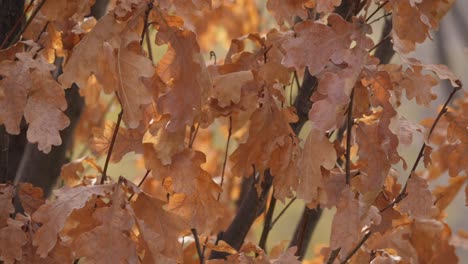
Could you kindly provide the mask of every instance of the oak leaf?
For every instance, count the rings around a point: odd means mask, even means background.
[[[145,193],[140,193],[134,203],[132,203],[132,207],[135,213],[136,223],[140,230],[140,235],[149,251],[145,254],[145,258],[147,261],[158,262],[161,257],[160,255],[170,259],[175,262],[182,253],[182,246],[178,240],[181,232],[189,228],[183,220],[182,218],[168,211],[163,208],[166,202],[150,196]]]
[[[37,252],[41,257],[45,257],[54,247],[57,241],[58,236],[57,235],[64,226],[69,215],[76,209],[82,208],[91,197],[95,195],[104,195],[111,192],[113,185],[99,185],[95,186],[79,186],[72,188],[65,187],[53,192],[58,197],[53,202],[49,201],[38,209],[32,216],[32,220],[43,224],[37,231],[34,236],[33,245],[37,246]]]
[[[0,227],[3,227],[7,225],[7,221],[10,217],[10,214],[12,214],[16,211],[13,205],[12,200],[14,196],[14,189],[12,185],[6,184],[8,185],[1,185],[0,188]]]
[[[407,191],[408,195],[399,203],[399,212],[406,213],[415,218],[429,218],[433,217],[437,210],[433,205],[433,197],[429,189],[428,189],[427,181],[413,173],[411,177],[408,181],[407,186]]]
[[[112,203],[110,207],[105,207],[99,208],[94,212],[93,217],[98,220],[101,224],[93,229],[78,236],[74,242],[73,245],[77,257],[85,257],[84,263],[117,263],[122,262],[133,263],[137,263],[136,244],[131,237],[131,232],[135,221],[130,208],[128,204],[126,194],[120,185],[114,185],[115,189],[111,197]],[[101,250],[96,250],[98,248]]]
[[[4,227],[0,229],[0,255],[5,264],[11,264],[15,263],[15,260],[20,261],[22,260],[22,246],[27,243],[27,237],[25,233],[22,228],[25,222],[15,220],[10,218],[7,220],[8,226]]]
[[[142,144],[143,136],[143,132],[139,131],[139,129],[131,129],[120,127],[118,130],[117,136],[115,140],[111,156],[111,162],[116,163],[120,161],[125,154],[132,152],[139,153],[143,152]],[[92,151],[97,154],[104,155],[108,153],[110,145],[112,141],[113,134],[115,129],[116,123],[111,121],[107,121],[102,128],[93,128],[93,135],[89,141],[89,145]]]
[[[312,129],[309,133],[305,143],[303,152],[297,163],[298,169],[299,184],[297,190],[297,197],[303,199],[307,204],[313,202],[322,202],[320,199],[319,194],[325,187],[322,171],[322,167],[327,170],[332,169],[335,165],[337,157],[336,152],[332,144],[324,134],[316,130]]]

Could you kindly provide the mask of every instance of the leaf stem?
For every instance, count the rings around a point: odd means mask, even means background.
[[[275,208],[277,199],[274,196],[274,188],[271,194],[270,202],[268,210],[265,215],[264,224],[261,236],[259,243],[259,247],[263,249],[266,253],[266,244],[270,230],[271,230],[271,226],[273,215]]]
[[[8,41],[17,28],[21,23],[21,22],[26,15],[29,10],[32,6],[35,0],[31,0],[31,1],[19,18],[15,21],[15,23],[4,39],[0,46],[0,49],[4,49],[5,48],[8,46]]]
[[[201,246],[197,232],[198,231],[194,228],[191,229],[191,230],[194,237],[196,247],[199,258],[199,263],[202,264],[204,263],[204,257]]]
[[[411,178],[415,171],[421,159],[424,155],[424,150],[427,144],[424,142],[419,152],[418,156],[408,177],[403,188],[394,201],[389,204],[380,210],[380,214],[381,213],[394,206],[407,196],[407,192],[406,191],[408,184],[409,179]],[[448,109],[447,107],[450,102],[454,96],[456,92],[462,88],[462,85],[460,81],[456,81],[458,85],[459,83],[459,87],[454,87],[451,93],[445,102],[443,106],[439,112],[430,129],[427,139],[428,142],[435,128],[442,116],[446,113]],[[346,257],[341,263],[343,264],[347,262],[371,236],[373,232],[368,231],[362,239],[350,253]]]
[[[350,175],[350,169],[351,161],[350,157],[351,147],[351,137],[352,129],[354,122],[352,115],[354,96],[354,87],[353,89],[350,96],[350,102],[348,107],[347,120],[346,151],[346,162],[345,166],[346,172],[346,184],[349,185],[351,176]]]
[[[222,191],[223,184],[224,182],[225,172],[229,150],[230,141],[232,134],[232,116],[229,116],[229,123],[228,134],[225,151],[224,159],[222,169],[220,187],[221,187],[221,191],[218,194],[217,200],[219,201]]]
[[[43,0],[37,7],[33,12],[24,25],[17,33],[13,39],[12,39],[11,43],[14,43],[19,40],[20,37],[25,31],[35,17],[46,2],[48,0]]]
[[[386,1],[382,3],[382,4],[378,6],[376,10],[364,21],[367,22],[382,8],[389,3],[389,0],[386,0]]]
[[[108,151],[103,170],[100,183],[102,184],[106,181],[107,175],[107,171],[111,156],[116,140],[119,128],[122,120],[123,112],[123,108],[122,108],[118,115],[117,122],[114,129],[110,145]]]
[[[272,222],[270,225],[269,229],[271,230],[276,223],[282,216],[286,211],[292,204],[297,198],[298,197],[293,197],[289,202],[281,211],[278,215]]]
[[[138,185],[139,189],[141,187],[143,183],[146,179],[151,171],[152,170],[147,170],[141,181],[140,181]],[[128,201],[132,201],[131,200],[135,194],[134,192],[133,195],[132,193],[128,199]]]

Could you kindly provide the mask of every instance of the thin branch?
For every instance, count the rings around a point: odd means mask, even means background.
[[[364,21],[367,22],[377,13],[378,13],[379,10],[389,3],[389,0],[386,0],[386,1],[382,3],[382,4],[378,6],[376,10]]]
[[[420,161],[424,154],[424,150],[427,144],[424,142],[419,152],[418,156],[408,177],[403,188],[399,194],[394,200],[394,201],[380,210],[380,214],[381,213],[394,206],[407,196],[406,190],[408,185],[408,182],[411,178],[415,171]],[[437,124],[441,118],[447,111],[447,107],[450,102],[454,96],[456,92],[462,88],[462,85],[460,81],[456,81],[459,87],[454,87],[451,93],[445,102],[442,108],[439,112],[430,129],[427,139],[428,142]],[[371,236],[373,232],[368,231],[361,241],[357,244],[355,248],[351,251],[341,263],[343,264],[347,262]]]
[[[108,151],[103,170],[100,183],[102,184],[106,181],[107,175],[107,171],[111,156],[116,140],[119,128],[122,120],[123,112],[123,108],[122,108],[118,115],[117,123],[116,124],[113,133],[110,145]]]
[[[343,261],[339,262],[342,264],[344,264],[357,252],[370,237],[372,234],[372,232],[370,231],[368,231],[361,240],[348,254]]]
[[[11,43],[15,43],[25,31],[30,24],[43,6],[46,2],[48,0],[43,0],[37,7],[33,12],[26,22],[24,26],[22,27],[20,31],[19,30],[13,39],[12,39]]]
[[[263,229],[259,243],[259,247],[262,248],[266,253],[266,244],[270,230],[271,230],[271,226],[273,215],[275,208],[277,199],[274,196],[274,191],[272,191],[270,200],[270,204],[265,216]]]
[[[393,14],[391,13],[393,12],[388,12],[390,13],[385,13],[385,14],[375,19],[368,23],[368,25],[370,25],[382,19],[383,18],[387,17]]]
[[[147,25],[146,34],[145,32],[146,36],[146,43],[148,52],[148,56],[150,60],[154,63],[153,56],[153,54],[151,44],[150,33],[148,29],[149,28]]]
[[[389,38],[390,38],[390,35],[388,35],[385,37],[378,43],[368,51],[369,53],[373,51],[373,50],[377,48],[381,45]]]
[[[218,194],[217,200],[219,201],[222,191],[223,184],[224,182],[225,172],[229,150],[230,141],[232,133],[232,116],[229,116],[229,123],[228,134],[225,151],[224,159],[222,169],[220,187],[221,187],[221,191]]]
[[[297,198],[298,197],[293,197],[289,202],[282,210],[278,215],[272,222],[269,228],[270,228],[270,231],[276,223],[282,216],[286,211],[292,204]]]
[[[4,39],[0,46],[0,49],[3,49],[7,47],[9,42],[8,41],[17,28],[21,23],[21,22],[26,15],[29,10],[32,6],[35,0],[32,0],[21,15],[15,22],[15,23]]]
[[[403,188],[399,194],[394,200],[394,201],[382,209],[381,212],[393,207],[395,205],[400,202],[403,198],[407,196],[406,189],[407,191],[408,182],[411,178],[415,171],[420,161],[424,155],[424,151],[426,147],[427,146],[425,142],[424,142],[421,147],[417,157]],[[453,89],[451,93],[445,102],[443,106],[439,112],[430,129],[428,134],[427,141],[429,142],[431,136],[435,128],[442,116],[446,113],[448,109],[447,107],[450,102],[454,96],[456,92],[462,88],[461,82],[459,82],[460,87],[453,87]]]
[[[144,45],[143,44],[144,38],[146,34],[148,27],[148,20],[150,12],[153,7],[153,1],[149,1],[151,2],[148,2],[147,7],[145,11],[144,22],[143,29],[140,38],[140,46]]]
[[[334,250],[330,253],[330,257],[328,259],[326,263],[329,264],[333,264],[333,263],[337,257],[340,251],[341,251],[341,247],[339,248]]]
[[[146,179],[151,171],[152,170],[147,170],[145,174],[142,179],[138,185],[139,189],[141,187],[143,183]],[[131,200],[135,194],[134,192],[133,195],[132,193],[128,199],[128,201],[132,201]]]
[[[194,237],[196,247],[199,258],[199,263],[202,264],[204,263],[204,257],[201,246],[197,232],[198,231],[194,228],[191,229],[191,230]]]
[[[346,172],[346,184],[349,185],[351,176],[350,175],[350,169],[351,161],[350,157],[351,147],[351,137],[352,129],[354,122],[352,115],[354,96],[354,89],[353,89],[350,96],[350,101],[347,116],[348,114],[347,123],[347,127],[346,148],[346,162],[345,166]]]
[[[198,132],[199,131],[200,123],[197,123],[196,127],[192,125],[191,128],[189,142],[188,148],[190,149],[192,148]]]

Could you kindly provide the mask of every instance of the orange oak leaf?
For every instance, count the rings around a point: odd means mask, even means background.
[[[152,169],[154,172],[159,170],[162,165],[168,165],[172,163],[172,157],[184,149],[185,131],[181,130],[173,132],[169,131],[165,128],[169,118],[164,117],[157,121],[150,124],[147,131],[145,133],[143,138],[145,163],[147,168]]]
[[[286,51],[286,55],[283,60],[283,64],[288,67],[294,67],[298,70],[307,67],[311,75],[316,75],[324,69],[334,54],[338,51],[348,48],[351,43],[350,35],[351,31],[351,26],[338,15],[333,14],[328,17],[328,22],[333,25],[330,27],[315,21],[308,20],[295,25],[294,28],[295,36],[287,39],[282,46]],[[305,47],[303,44],[304,42],[308,43]]]
[[[443,262],[450,263],[458,263],[459,259],[455,253],[455,248],[449,241],[451,234],[450,229],[447,224],[431,219],[416,219],[411,226],[411,242],[417,253],[417,258],[420,263],[439,263]]]
[[[27,214],[31,215],[41,206],[45,203],[45,199],[44,197],[43,190],[42,189],[38,187],[34,187],[32,184],[28,183],[20,183],[18,188],[17,193],[18,196],[22,207]]]
[[[437,209],[433,205],[433,201],[434,199],[429,189],[426,180],[420,177],[413,173],[411,177],[408,181],[407,187],[407,191],[408,195],[399,203],[399,212],[406,213],[415,218],[430,218],[437,213]]]
[[[252,170],[252,164],[254,164],[257,171],[263,171],[272,165],[271,158],[271,154],[279,148],[289,142],[287,138],[294,135],[285,114],[278,107],[269,90],[265,90],[263,95],[264,99],[252,115],[250,119],[249,136],[246,142],[242,144],[231,154],[230,159],[233,163],[232,170],[233,174],[238,177],[250,177]],[[289,156],[289,153],[285,152],[283,153]]]
[[[288,21],[290,26],[294,26],[294,17],[297,16],[304,20],[307,18],[307,7],[312,7],[314,1],[306,0],[267,0],[267,8],[270,13],[274,16],[279,25],[281,25]]]
[[[146,261],[154,263],[165,257],[166,258],[176,261],[182,253],[182,246],[179,242],[178,239],[182,231],[186,230],[189,228],[183,220],[182,218],[168,211],[163,208],[166,202],[150,196],[145,193],[140,193],[134,203],[132,203],[132,207],[135,213],[137,226],[139,226],[141,239],[143,240],[148,250],[144,258]]]
[[[32,220],[43,224],[37,231],[34,236],[33,245],[37,246],[37,252],[41,257],[45,257],[53,249],[57,242],[58,234],[64,226],[69,215],[76,209],[82,208],[90,198],[95,195],[104,195],[111,192],[114,185],[99,185],[95,186],[79,186],[72,188],[65,187],[53,192],[57,197],[53,202],[49,201],[38,209],[32,216]]]
[[[54,80],[50,72],[56,68],[50,64],[40,55],[35,58],[38,47],[33,47],[29,52],[17,53],[18,61],[9,61],[7,60],[0,62],[0,75],[4,77],[0,82],[0,93],[5,95],[0,98],[0,119],[5,125],[7,132],[11,134],[19,134],[19,125],[23,114],[29,126],[27,133],[28,140],[33,143],[38,143],[38,149],[46,153],[50,152],[52,145],[59,146],[62,142],[59,132],[69,125],[69,118],[62,112],[66,109],[67,105],[62,87]]]
[[[162,114],[169,114],[171,119],[165,128],[172,132],[180,130],[186,125],[192,125],[195,118],[201,109],[201,105],[207,99],[205,94],[211,86],[211,82],[197,42],[195,33],[191,31],[169,26],[164,18],[160,15],[159,30],[156,37],[156,45],[168,44],[168,49],[156,67],[156,71],[164,82],[172,88],[168,92],[159,97],[158,102],[158,108]]]
[[[339,204],[337,206],[337,211],[333,219],[330,240],[330,248],[333,250],[339,248],[341,248],[339,255],[342,258],[347,255],[362,235],[361,231],[364,227],[368,227],[374,224],[379,224],[381,220],[381,217],[377,208],[373,206],[369,207],[356,199],[354,194],[348,186],[343,190]]]
[[[304,145],[304,150],[297,163],[298,169],[299,184],[297,190],[297,197],[303,199],[307,204],[313,202],[320,202],[319,192],[325,188],[324,180],[322,174],[322,168],[329,170],[335,166],[337,155],[332,143],[328,139],[325,134],[313,129],[309,133],[309,134]]]
[[[316,6],[317,12],[322,13],[328,14],[332,12],[333,12],[334,8],[340,5],[342,1],[343,0],[316,0]]]
[[[198,232],[202,233],[215,228],[218,221],[225,216],[224,209],[221,204],[216,198],[221,189],[211,178],[208,174],[201,174],[196,178],[195,187],[195,192],[189,195],[178,193],[171,196],[169,201],[168,210],[182,217],[192,228],[196,228]]]
[[[74,242],[73,245],[77,257],[85,257],[84,263],[118,263],[122,261],[129,263],[136,263],[138,258],[136,251],[136,244],[131,236],[132,229],[135,220],[127,200],[126,194],[120,185],[114,185],[115,189],[111,197],[112,203],[110,207],[106,207],[98,208],[92,216],[102,224],[93,229],[78,236]],[[97,247],[101,249],[96,251]]]
[[[438,208],[440,212],[444,211],[451,203],[463,186],[464,183],[467,182],[468,176],[464,176],[460,175],[460,176],[450,178],[449,180],[449,184],[445,186],[438,186],[434,189],[432,193],[435,198],[435,206]]]
[[[221,107],[226,107],[231,105],[231,103],[238,104],[241,98],[241,90],[243,85],[247,82],[252,81],[254,77],[251,71],[240,71],[236,72],[230,73],[224,75],[220,75],[213,78],[213,84],[212,93],[211,97],[217,100],[217,104]]]
[[[139,153],[143,152],[142,144],[143,138],[143,132],[140,132],[139,129],[129,129],[122,127],[120,127],[117,134],[111,156],[111,162],[116,163],[120,161],[125,154],[132,152]],[[106,155],[109,149],[112,139],[115,128],[115,122],[110,121],[106,121],[103,128],[93,128],[93,135],[89,141],[89,145],[91,149],[94,153],[102,155]]]
[[[0,255],[5,264],[11,264],[16,263],[15,260],[20,261],[22,260],[22,246],[26,244],[28,240],[26,235],[22,228],[23,228],[24,222],[15,220],[10,218],[8,220],[8,226],[4,227],[0,229]]]
[[[13,190],[14,190],[12,185],[6,184],[8,185],[1,185],[0,188],[0,227],[3,227],[7,225],[7,221],[10,217],[10,214],[12,214],[16,211],[13,205],[12,200],[14,196]]]

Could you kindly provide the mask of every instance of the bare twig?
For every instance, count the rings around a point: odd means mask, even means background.
[[[380,210],[380,214],[381,213],[393,207],[407,196],[407,190],[408,182],[411,178],[415,171],[421,159],[424,155],[424,150],[427,144],[424,142],[420,150],[410,173],[408,177],[402,190],[392,202]],[[450,102],[454,96],[456,92],[462,88],[462,85],[460,81],[456,81],[459,87],[454,87],[451,93],[445,102],[443,106],[439,112],[430,129],[427,140],[428,142],[437,124],[441,118],[447,111],[447,107]],[[371,236],[372,232],[369,230],[363,238],[341,263],[343,264],[347,262]]]
[[[393,12],[388,12],[390,13],[385,13],[385,14],[375,19],[368,23],[368,25],[370,25],[382,19],[383,18],[387,17],[393,14],[391,13]]]
[[[272,222],[269,228],[270,228],[270,231],[276,223],[282,216],[292,204],[297,198],[298,197],[293,197],[289,202],[281,211],[278,215]]]
[[[377,48],[390,38],[390,35],[385,36],[387,37],[381,38],[383,39],[368,51],[369,53],[373,51],[373,50]]]
[[[191,126],[190,135],[188,147],[190,149],[192,148],[198,132],[199,131],[200,123],[196,123],[198,124],[195,126],[193,125]]]
[[[11,43],[14,43],[19,40],[20,36],[22,35],[33,20],[43,6],[46,2],[48,0],[42,0],[37,7],[33,12],[21,29],[22,30],[18,31],[14,38],[12,39]]]
[[[138,187],[141,187],[144,182],[148,176],[151,171],[152,170],[147,170],[145,174],[142,179],[138,185]],[[133,195],[132,193],[128,199],[128,201],[132,201],[131,200],[135,194],[134,192]]]
[[[199,258],[199,263],[202,264],[204,263],[204,257],[201,246],[197,232],[198,231],[194,228],[192,228],[191,231],[194,237],[196,247]]]
[[[345,264],[362,246],[370,237],[372,234],[372,232],[370,231],[368,231],[361,240],[348,254],[341,263],[341,264]]]
[[[221,191],[218,194],[217,200],[219,201],[222,192],[223,182],[224,184],[225,170],[226,168],[229,151],[230,140],[232,133],[232,116],[229,116],[229,123],[228,134],[225,151],[224,159],[222,169],[220,187],[221,187]]]
[[[118,115],[117,121],[115,126],[110,144],[106,158],[102,174],[100,183],[103,185],[107,178],[107,171],[111,156],[116,140],[119,128],[122,120],[123,112],[123,108],[122,108]]]
[[[351,147],[351,137],[352,129],[354,122],[352,115],[354,96],[354,89],[353,89],[350,96],[350,100],[348,110],[347,127],[346,148],[346,162],[345,166],[346,170],[346,184],[349,185],[350,183],[350,165],[351,161],[350,157]]]
[[[378,13],[379,10],[389,3],[389,1],[388,0],[382,3],[382,4],[378,6],[376,10],[364,21],[367,22],[377,13]]]
[[[327,264],[333,264],[333,263],[337,257],[340,251],[341,251],[341,247],[337,249],[336,249],[331,252],[329,257],[327,261]]]
[[[274,190],[271,194],[270,202],[268,210],[265,215],[264,224],[261,236],[259,243],[259,247],[263,249],[266,253],[266,244],[270,230],[271,230],[271,226],[273,215],[275,209],[276,203],[276,199],[274,196]]]
[[[31,1],[24,11],[22,12],[21,16],[20,16],[16,19],[15,23],[3,40],[0,46],[0,49],[3,49],[9,46],[10,43],[8,41],[13,34],[14,34],[18,27],[21,23],[25,17],[27,13],[32,6],[35,0],[31,0]],[[21,8],[23,8],[24,7],[24,3],[20,4],[22,5]]]

